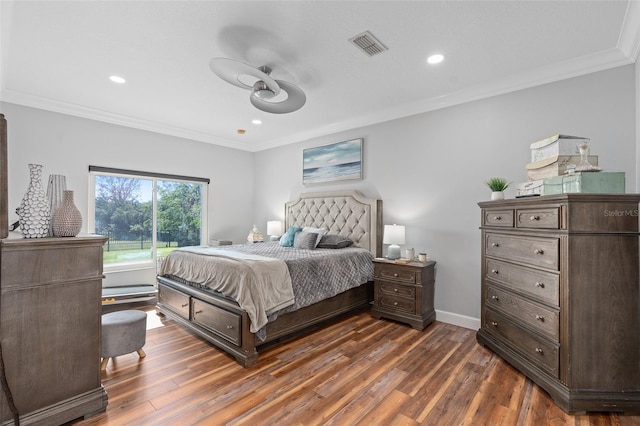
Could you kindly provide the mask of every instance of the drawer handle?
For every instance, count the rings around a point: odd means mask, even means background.
[[[227,325],[226,328],[229,329],[233,329],[233,326],[231,325]]]
[[[502,217],[500,216],[494,216],[494,218],[492,218],[496,221],[498,221],[502,220]]]
[[[398,302],[394,302],[393,305],[396,306],[398,305]]]
[[[491,271],[493,274],[497,274],[500,272],[496,269],[492,269]]]
[[[544,254],[544,250],[540,249],[535,249],[534,252],[534,254],[542,255]]]
[[[530,217],[531,222],[532,221],[536,221],[540,220],[540,216],[534,215]]]
[[[493,300],[498,301],[499,301],[499,297],[495,295],[493,295],[492,298]]]
[[[544,353],[543,349],[541,348],[535,348],[535,352],[541,355],[545,354]]]
[[[498,323],[494,321],[493,322],[492,320],[491,325],[497,327],[498,325]]]
[[[544,322],[545,320],[544,316],[540,315],[535,315],[535,319],[539,321]]]
[[[499,247],[499,243],[495,242],[493,244],[492,242],[492,247]]]
[[[188,306],[188,303],[184,303],[186,304],[182,304],[181,307],[183,308]]]
[[[395,287],[393,291],[395,292],[398,292],[398,289],[396,288]]]
[[[545,284],[541,282],[536,282],[534,285],[535,287],[540,288],[544,288],[545,286]]]
[[[195,314],[199,314],[203,312],[202,310],[198,310],[200,311],[196,311]]]
[[[396,273],[393,274],[394,277],[398,277],[399,275]]]

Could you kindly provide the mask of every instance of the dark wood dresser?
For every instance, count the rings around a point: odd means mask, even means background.
[[[481,202],[482,261],[481,328],[477,334],[478,342],[490,348],[548,392],[557,404],[567,412],[600,411],[640,411],[640,342],[639,239],[638,194],[563,194],[550,196]]]
[[[426,326],[435,320],[434,299],[435,273],[434,269],[436,262],[430,261],[425,263],[415,262],[400,264],[388,260],[374,259],[374,303],[371,310],[371,315],[375,318],[379,319],[383,317],[406,323],[419,330],[423,330]]]
[[[107,405],[107,395],[101,383],[100,370],[101,318],[101,287],[103,267],[102,247],[107,238],[98,236],[59,238],[25,239],[11,235],[9,238],[0,240],[1,286],[0,328],[6,375],[22,425],[56,425],[103,411]],[[8,406],[6,396],[2,395],[0,406],[0,418],[2,422],[12,423],[13,416]]]

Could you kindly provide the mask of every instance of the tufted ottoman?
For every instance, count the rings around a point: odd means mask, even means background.
[[[136,351],[141,359],[146,356],[142,348],[145,344],[146,336],[146,322],[147,316],[145,312],[137,310],[123,310],[102,315],[102,329],[101,370],[105,370],[110,358],[130,353]]]

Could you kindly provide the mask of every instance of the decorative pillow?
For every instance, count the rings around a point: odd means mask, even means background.
[[[301,231],[296,234],[294,240],[294,248],[312,250],[315,248],[316,241],[318,237],[318,234],[310,232]]]
[[[280,245],[284,247],[293,247],[294,245],[294,240],[296,233],[298,233],[302,231],[302,227],[290,227],[285,234],[281,237],[280,241]]]
[[[324,235],[328,232],[327,230],[323,228],[305,227],[301,230],[304,232],[309,232],[318,234],[317,237],[314,248],[317,247],[323,235]]]
[[[353,241],[346,237],[340,235],[330,234],[322,236],[320,241],[317,247],[319,248],[338,249],[348,247],[352,245]]]

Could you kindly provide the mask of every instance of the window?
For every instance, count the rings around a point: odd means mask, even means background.
[[[137,269],[155,267],[157,258],[161,258],[177,247],[197,245],[206,240],[207,201],[208,179],[149,173],[89,166],[90,184],[88,230],[93,233],[104,235],[109,238],[104,247],[104,270]]]

